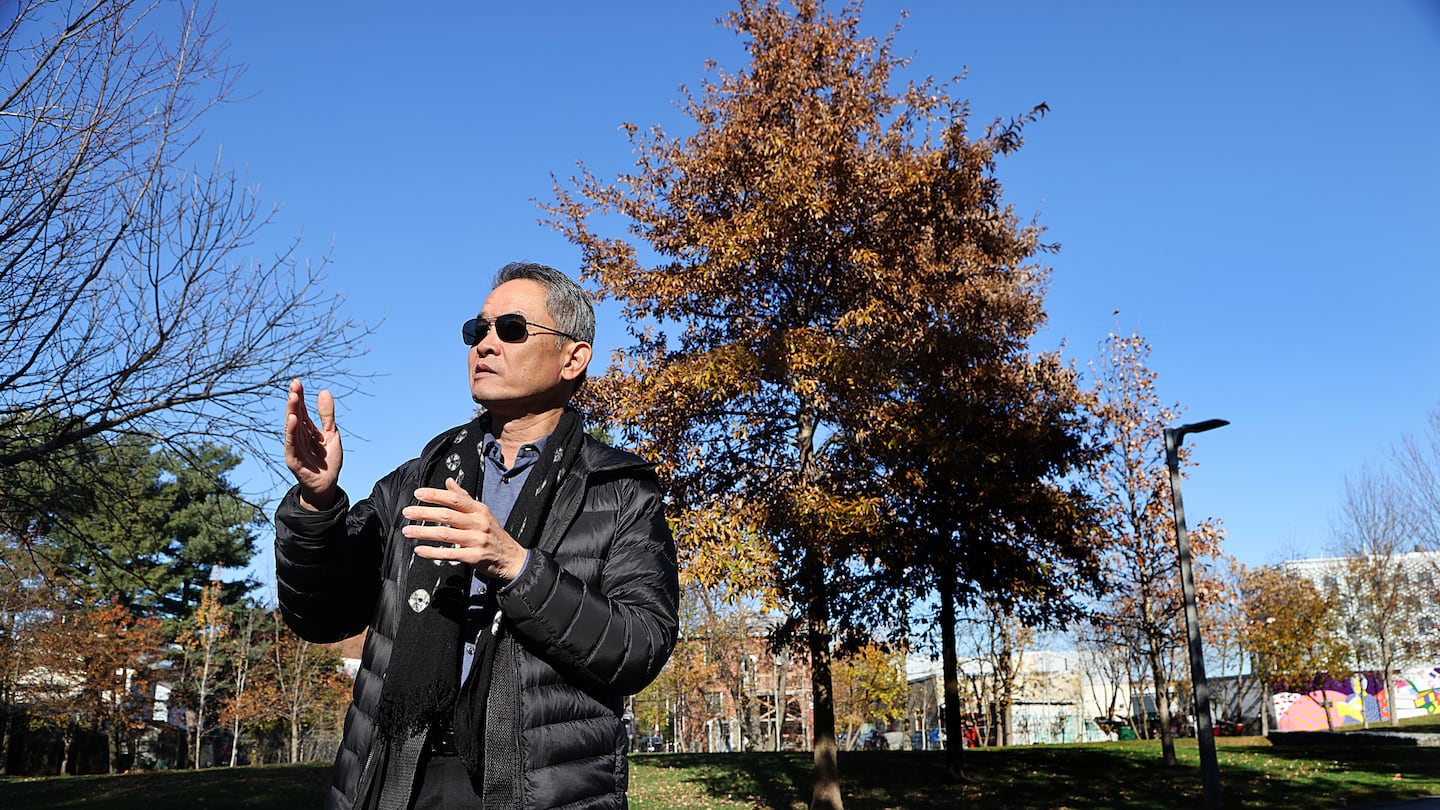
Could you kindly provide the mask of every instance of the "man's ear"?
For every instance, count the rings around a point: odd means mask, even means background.
[[[580,377],[586,370],[593,355],[593,349],[590,343],[578,341],[572,341],[566,343],[563,349],[565,353],[561,374],[562,379],[572,381]]]

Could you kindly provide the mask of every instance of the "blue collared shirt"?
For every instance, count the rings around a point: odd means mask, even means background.
[[[506,468],[500,445],[496,437],[487,432],[481,446],[482,461],[485,471],[480,499],[503,527],[507,523],[530,472],[538,461],[548,436],[536,442],[523,445],[518,452],[513,467]],[[471,670],[476,650],[476,638],[484,626],[483,605],[489,583],[476,572],[472,577],[460,677],[463,684]],[[529,560],[529,552],[527,548],[525,561],[517,577],[524,572]],[[512,583],[506,583],[500,587],[502,591]]]

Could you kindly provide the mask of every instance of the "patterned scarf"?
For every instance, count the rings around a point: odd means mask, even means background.
[[[472,671],[465,684],[459,684],[460,652],[463,642],[472,569],[464,564],[427,560],[412,553],[401,589],[405,604],[397,629],[376,716],[379,733],[394,742],[424,734],[438,724],[454,723],[456,743],[473,777],[478,778],[482,769],[481,742],[494,650],[493,626],[486,620],[475,638],[477,650]],[[578,413],[567,407],[527,478],[507,521],[506,530],[523,548],[534,548],[559,482],[572,468],[585,438]],[[426,486],[444,489],[445,478],[453,478],[475,498],[481,497],[484,469],[480,445],[489,427],[489,416],[483,414],[457,433],[425,475]],[[496,585],[486,588],[486,618],[496,610]]]

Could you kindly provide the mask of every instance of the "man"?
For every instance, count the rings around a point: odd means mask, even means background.
[[[594,314],[585,292],[564,274],[542,265],[510,264],[501,269],[478,317],[463,326],[471,393],[484,410],[477,419],[436,436],[419,455],[379,481],[368,498],[352,505],[337,483],[343,457],[332,395],[322,390],[317,399],[320,426],[311,421],[300,380],[291,382],[283,435],[286,462],[297,481],[276,510],[276,553],[280,606],[289,626],[308,641],[333,642],[369,629],[326,808],[613,808],[625,806],[628,777],[621,699],[642,689],[659,673],[676,643],[678,590],[675,555],[652,465],[586,436],[569,399],[582,383],[592,352]]]

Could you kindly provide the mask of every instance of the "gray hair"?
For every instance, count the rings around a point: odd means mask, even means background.
[[[546,288],[545,305],[549,315],[555,322],[555,328],[585,343],[593,343],[596,329],[593,306],[586,291],[567,275],[551,267],[535,263],[513,262],[504,266],[497,272],[492,289],[510,281],[522,279],[535,281]]]
[[[594,311],[589,295],[570,277],[554,268],[536,263],[512,262],[502,267],[496,274],[492,289],[514,280],[530,280],[541,284],[546,289],[545,306],[557,329],[585,343],[593,344],[596,326]],[[579,391],[587,377],[583,370],[575,380],[572,394]],[[565,338],[557,336],[557,340],[562,346]]]

